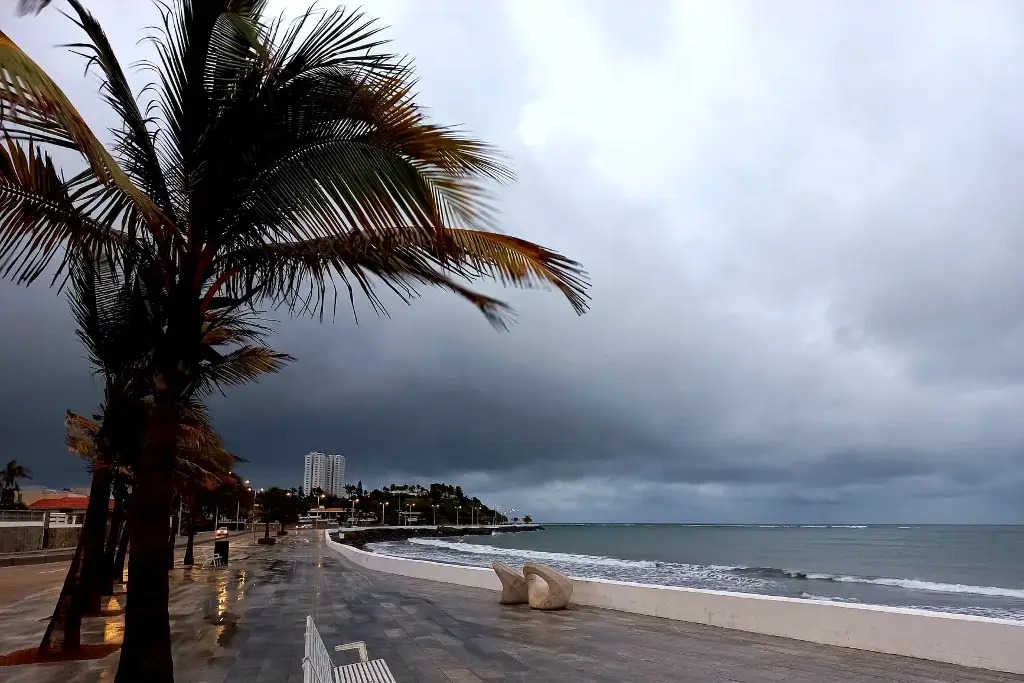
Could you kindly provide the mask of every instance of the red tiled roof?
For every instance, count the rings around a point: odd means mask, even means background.
[[[46,498],[37,500],[27,507],[32,510],[86,510],[88,505],[89,498],[86,496],[66,496],[58,498]],[[112,510],[115,502],[111,499],[108,503],[108,510]]]

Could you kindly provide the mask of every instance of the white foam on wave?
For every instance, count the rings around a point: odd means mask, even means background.
[[[583,565],[638,568],[657,568],[661,563],[646,560],[636,561],[599,556],[584,555],[504,548],[482,544],[476,544],[427,538],[410,538],[410,542],[417,545],[431,546],[447,550],[474,554],[508,556],[538,560],[559,562]]]
[[[855,598],[848,598],[832,596],[821,596],[804,592],[802,592],[800,597],[804,599],[818,600],[834,602],[853,603],[860,602]]]
[[[911,527],[907,526],[899,526],[898,529],[911,529]]]
[[[869,584],[933,592],[970,594],[1024,599],[1024,589],[1017,589],[924,581],[913,579],[903,579],[807,573],[807,579],[819,579],[845,583]]]
[[[830,529],[831,528],[859,529],[864,529],[869,528],[865,525],[831,525]]]
[[[801,528],[828,528],[828,526],[826,525],[802,525]]]

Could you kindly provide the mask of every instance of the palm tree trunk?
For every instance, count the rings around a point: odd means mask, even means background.
[[[129,521],[126,520],[121,533],[113,566],[111,572],[111,579],[114,584],[124,584],[124,576],[125,562],[130,539],[129,526]]]
[[[104,557],[104,542],[107,531],[107,521],[109,514],[109,500],[113,473],[109,463],[98,460],[94,464],[92,481],[88,506],[81,533],[81,537],[84,541],[82,564],[82,579],[79,587],[83,615],[96,615],[100,612],[105,570]]]
[[[59,597],[50,620],[39,647],[39,654],[44,654],[62,651],[72,651],[80,648],[81,640],[81,612],[75,614],[75,588],[81,580],[82,558],[84,545],[81,536],[67,574]]]
[[[112,515],[104,551],[102,573],[101,595],[106,596],[113,595],[113,587],[115,579],[113,570],[125,522],[124,496],[116,493],[115,500],[115,505]]]
[[[187,522],[187,542],[183,564],[185,566],[190,567],[194,565],[194,549],[195,527],[193,512],[190,509],[186,518]]]
[[[104,563],[103,541],[105,536],[109,497],[112,474],[110,464],[98,458],[94,464],[88,505],[75,555],[39,649],[40,653],[77,650],[80,646],[81,619],[84,614],[98,614],[100,610]]]
[[[174,562],[175,546],[177,535],[178,527],[180,523],[180,496],[175,496],[172,502],[173,516],[169,537],[168,552],[168,569],[174,569]]]
[[[174,457],[174,445],[158,444],[143,449],[136,472],[136,483],[129,512],[129,527],[132,552],[129,558],[124,638],[115,683],[174,683],[169,618],[169,591],[167,559],[169,533],[168,526],[174,494],[171,486]],[[177,426],[170,424],[157,425],[158,433],[175,435]]]

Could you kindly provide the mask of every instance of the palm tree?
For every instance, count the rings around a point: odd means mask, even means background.
[[[0,507],[6,507],[14,505],[17,492],[20,491],[19,479],[31,479],[30,470],[26,467],[15,460],[11,460],[7,464],[3,472],[2,479],[2,488],[0,488]]]
[[[156,36],[154,106],[141,108],[101,27],[77,0],[68,0],[87,39],[76,49],[101,71],[103,99],[122,120],[111,151],[104,147],[57,85],[12,41],[0,31],[0,131],[8,137],[0,155],[0,270],[7,279],[28,284],[48,272],[59,282],[84,248],[104,255],[128,278],[146,283],[149,304],[161,322],[140,375],[151,399],[143,447],[134,466],[135,486],[129,521],[131,548],[124,642],[116,681],[172,681],[165,532],[174,492],[169,484],[184,427],[199,390],[203,365],[221,358],[204,340],[210,319],[236,318],[243,327],[253,306],[264,305],[321,317],[337,303],[339,284],[351,302],[358,290],[378,313],[386,312],[379,291],[382,286],[408,302],[422,285],[444,287],[471,302],[497,327],[511,319],[505,304],[468,286],[484,276],[508,285],[552,287],[564,294],[579,314],[587,308],[586,279],[578,264],[540,246],[493,231],[485,183],[512,179],[491,148],[450,128],[429,123],[412,97],[413,73],[408,61],[383,51],[378,27],[358,14],[340,9],[316,15],[309,11],[292,24],[263,17],[264,0],[179,0],[164,15],[165,32]],[[43,146],[77,149],[89,165],[70,179],[61,175]]]
[[[67,438],[70,451],[88,460],[92,474],[89,501],[77,549],[40,647],[40,653],[77,650],[80,646],[80,631],[82,616],[100,614],[101,596],[112,592],[111,567],[115,560],[124,501],[114,507],[118,517],[106,539],[108,505],[113,479],[136,465],[150,408],[145,382],[140,382],[138,369],[145,366],[152,338],[160,324],[148,304],[147,291],[139,280],[122,281],[106,259],[82,257],[75,263],[69,297],[77,328],[76,333],[86,349],[93,369],[103,380],[104,402],[97,422],[68,411],[66,417]],[[175,489],[181,493],[230,471],[236,459],[225,451],[218,437],[210,431],[199,448],[190,442],[181,447],[176,465]],[[213,363],[204,363],[200,377],[205,393],[218,384],[226,372],[236,382],[264,371],[274,371],[290,358],[259,346],[244,345]],[[222,323],[207,327],[206,343],[216,346],[258,336],[259,330],[233,327]],[[165,554],[173,561],[173,537]]]

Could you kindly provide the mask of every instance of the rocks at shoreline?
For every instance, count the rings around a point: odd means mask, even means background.
[[[471,527],[455,527],[443,526],[439,527],[381,528],[369,527],[350,532],[334,531],[329,532],[332,540],[361,549],[367,544],[403,540],[415,537],[453,537],[473,535],[490,535],[495,532],[504,533],[543,530],[541,525],[503,525],[499,528]]]

